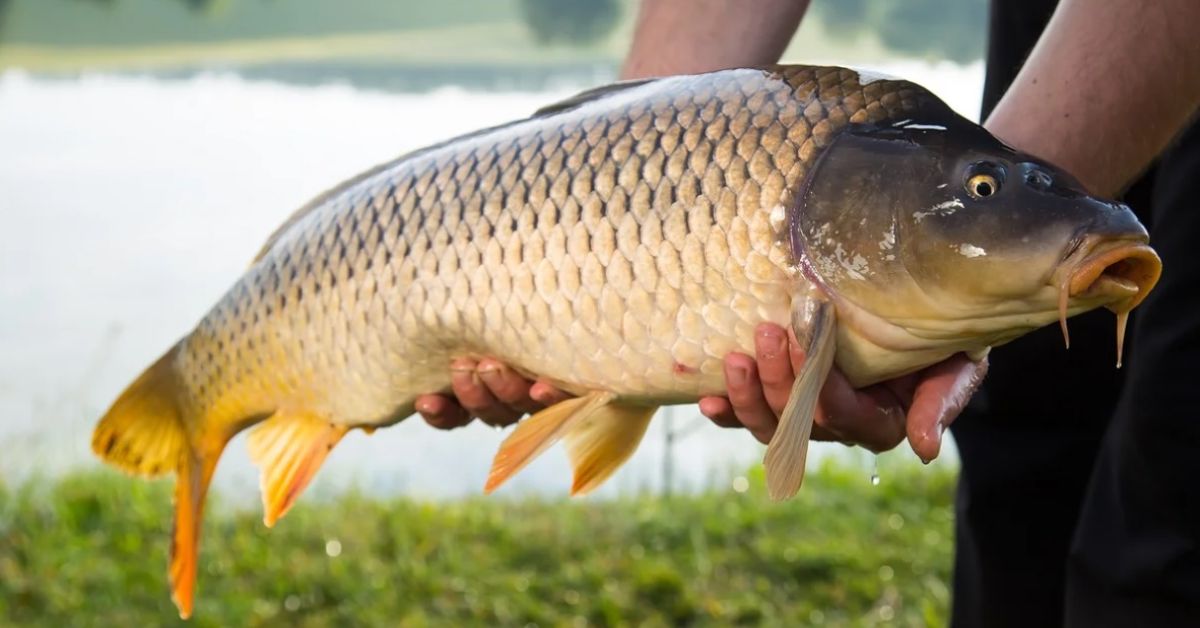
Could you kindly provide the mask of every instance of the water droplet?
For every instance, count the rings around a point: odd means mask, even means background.
[[[878,486],[880,483],[880,478],[878,468],[878,458],[876,455],[873,460],[872,473],[871,471],[870,481],[873,486]]]

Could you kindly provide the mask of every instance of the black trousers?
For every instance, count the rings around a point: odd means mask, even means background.
[[[1151,243],[1163,258],[1164,272],[1157,289],[1132,316],[1124,369],[1115,370],[1115,318],[1105,310],[1071,320],[1072,349],[1065,350],[1058,328],[1046,328],[991,352],[991,371],[979,395],[952,428],[963,459],[957,501],[956,554],[952,619],[953,626],[1200,626],[1200,415],[1200,123],[1189,129],[1124,198],[1151,231]],[[1014,77],[1053,11],[1054,1],[993,0],[983,114],[987,115]]]

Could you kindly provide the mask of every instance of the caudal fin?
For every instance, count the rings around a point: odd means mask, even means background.
[[[189,617],[192,611],[199,537],[204,498],[216,464],[227,438],[217,435],[213,438],[205,437],[199,443],[195,434],[188,430],[182,390],[176,367],[180,346],[176,345],[146,371],[125,390],[97,425],[93,435],[92,449],[101,459],[129,473],[146,477],[157,477],[173,470],[177,475],[175,497],[175,518],[169,568],[172,596],[183,618]]]
[[[91,449],[102,459],[128,473],[146,477],[156,477],[179,469],[190,446],[183,422],[178,393],[178,378],[175,373],[175,363],[179,349],[176,345],[143,373],[124,391],[94,429]]]
[[[204,501],[216,462],[215,458],[203,460],[189,455],[187,460],[182,464],[176,479],[175,502],[175,513],[168,570],[171,588],[171,597],[183,619],[189,618],[193,610],[200,535]]]

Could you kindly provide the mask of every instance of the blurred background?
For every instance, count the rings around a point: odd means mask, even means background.
[[[148,364],[188,330],[239,276],[268,233],[299,205],[342,179],[422,145],[515,118],[582,89],[613,80],[632,33],[636,0],[0,0],[0,623],[50,622],[61,612],[139,587],[155,623],[170,618],[161,563],[138,557],[165,552],[169,482],[143,486],[99,467],[89,451],[91,427],[109,402]],[[584,505],[563,503],[570,472],[560,450],[545,455],[487,503],[475,499],[503,433],[478,425],[442,433],[415,419],[366,437],[356,430],[336,449],[303,500],[293,532],[317,545],[301,549],[256,525],[257,479],[239,438],[223,459],[216,478],[218,524],[252,535],[255,551],[352,565],[351,543],[335,540],[344,508],[380,508],[380,522],[395,519],[387,508],[435,508],[445,527],[518,509],[552,528],[620,520],[631,527],[611,538],[631,570],[650,569],[650,601],[633,590],[616,609],[579,611],[580,601],[549,603],[539,612],[483,605],[459,617],[510,623],[608,623],[612,617],[677,623],[663,608],[683,603],[686,618],[728,619],[745,608],[750,623],[791,617],[805,623],[937,623],[945,618],[952,488],[956,465],[953,447],[931,468],[922,467],[906,446],[876,459],[859,449],[818,445],[809,463],[817,472],[808,497],[775,511],[760,492],[761,447],[746,433],[713,428],[690,405],[664,410],[632,461]],[[848,65],[902,76],[925,85],[970,119],[978,119],[986,13],[986,0],[815,0],[784,61]],[[691,508],[697,521],[734,519],[779,543],[746,567],[746,589],[717,590],[711,604],[691,593],[693,582],[727,583],[719,568],[680,577],[669,543],[626,520],[653,521]],[[348,598],[299,592],[281,585],[245,602],[213,603],[231,623],[278,621],[319,607],[340,609],[350,623],[366,622]],[[97,583],[86,602],[75,598],[95,571],[53,579],[75,555],[34,556],[37,544],[62,548],[97,530],[96,546],[81,556],[112,566],[113,590]],[[419,610],[418,623],[452,617],[421,602],[445,594],[461,603],[469,575],[453,586],[429,573],[432,590],[386,600],[400,615]],[[686,526],[676,531],[689,566],[712,530]],[[806,578],[834,587],[829,597],[776,594]],[[798,571],[787,585],[763,580],[783,555]],[[806,550],[806,525],[841,531]],[[835,508],[844,504],[848,521],[817,519],[807,508]],[[727,538],[734,563],[761,550]],[[866,549],[881,535],[901,536],[900,546]],[[206,588],[219,576],[201,575],[200,622],[204,623]],[[214,558],[209,571],[238,570]],[[849,561],[867,576],[838,572]],[[908,557],[874,560],[874,550]],[[663,557],[644,560],[661,541]],[[683,596],[660,604],[652,595]],[[50,596],[50,579],[65,598]],[[624,550],[643,547],[632,560]]]

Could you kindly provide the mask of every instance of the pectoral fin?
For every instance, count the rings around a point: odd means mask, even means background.
[[[617,403],[611,403],[595,410],[576,424],[565,436],[565,442],[574,473],[571,496],[584,495],[597,488],[623,464],[627,461],[637,448],[644,435],[649,422],[657,408]]]
[[[252,459],[261,469],[260,481],[264,508],[264,522],[269,528],[288,511],[319,469],[328,454],[346,433],[347,427],[333,424],[312,414],[301,412],[279,411],[254,429],[248,438],[248,448]]]
[[[496,455],[484,489],[485,493],[491,493],[535,458],[567,434],[572,428],[598,408],[605,406],[615,397],[612,393],[595,392],[584,396],[566,400],[549,407],[518,423],[514,432],[505,439]]]
[[[796,335],[805,345],[805,363],[797,375],[776,431],[767,449],[764,461],[769,498],[778,501],[792,497],[799,490],[804,476],[808,446],[820,391],[831,368],[836,351],[835,340],[835,310],[827,299],[814,297],[806,300],[798,300],[798,307],[793,311],[792,324]]]

